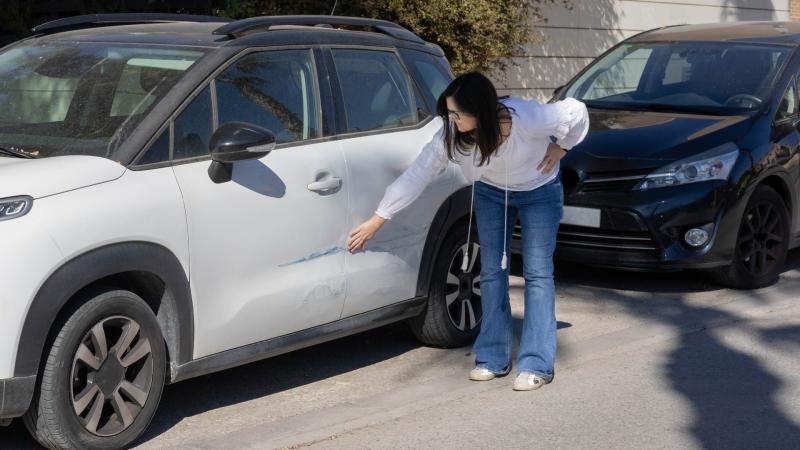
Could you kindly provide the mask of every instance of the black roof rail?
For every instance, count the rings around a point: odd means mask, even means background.
[[[338,25],[368,27],[398,39],[425,44],[424,40],[404,27],[389,21],[377,19],[357,17],[312,15],[306,15],[288,16],[268,16],[254,17],[235,21],[227,24],[215,30],[213,34],[226,35],[233,39],[238,38],[253,32],[268,31],[272,26],[287,25],[332,27],[331,26]]]
[[[47,22],[32,28],[33,32],[39,34],[51,34],[66,31],[87,28],[118,25],[123,25],[153,23],[184,22],[232,22],[231,18],[213,16],[180,14],[152,13],[111,13],[109,14],[96,14],[68,17]]]

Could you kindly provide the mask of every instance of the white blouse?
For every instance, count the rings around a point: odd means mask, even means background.
[[[466,156],[456,155],[456,162],[466,177],[474,183],[479,180],[499,188],[515,191],[528,191],[543,185],[555,178],[559,169],[558,164],[550,173],[542,173],[537,168],[544,156],[552,135],[561,147],[568,150],[582,141],[588,132],[589,120],[587,109],[583,103],[570,97],[547,105],[536,101],[517,98],[503,98],[500,102],[512,109],[512,122],[511,133],[488,163],[480,167],[479,153],[475,149]],[[441,118],[436,117],[440,127],[430,142],[426,144],[417,158],[386,190],[376,212],[381,218],[388,219],[417,199],[426,187],[447,164],[448,160],[443,138],[444,132]]]

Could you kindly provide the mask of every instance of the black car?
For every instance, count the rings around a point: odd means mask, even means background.
[[[740,288],[754,288],[773,284],[783,267],[788,250],[800,244],[800,210],[797,206],[800,178],[798,87],[800,24],[789,22],[750,22],[746,23],[672,26],[644,32],[625,40],[596,59],[553,96],[554,100],[572,96],[588,104],[592,126],[586,139],[562,160],[562,177],[565,188],[565,214],[558,234],[557,259],[611,267],[652,270],[677,269],[708,269],[725,285]]]

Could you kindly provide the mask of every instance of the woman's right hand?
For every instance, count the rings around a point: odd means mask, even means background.
[[[379,229],[384,225],[387,220],[375,214],[370,219],[353,229],[349,235],[348,242],[348,250],[352,253],[360,249],[364,249],[367,242],[372,239]]]

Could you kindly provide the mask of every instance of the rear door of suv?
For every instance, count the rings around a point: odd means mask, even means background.
[[[326,52],[326,64],[329,69],[339,117],[341,144],[346,159],[349,202],[349,228],[361,223],[373,214],[386,189],[415,159],[437,131],[439,120],[433,120],[432,107],[420,92],[397,51],[391,48],[333,47]],[[415,297],[422,253],[429,227],[437,210],[451,192],[453,184],[452,166],[442,171],[413,204],[393,217],[367,245],[366,250],[346,255],[347,295],[342,318]]]

